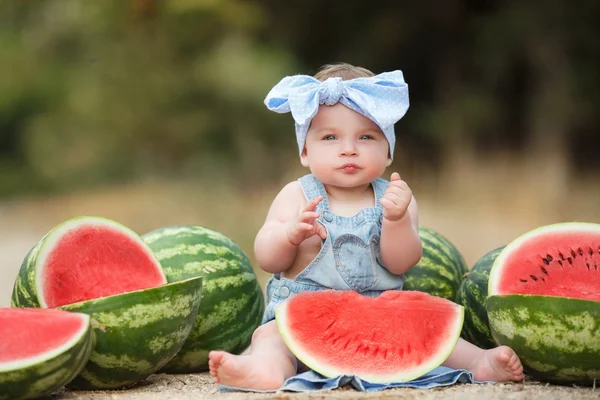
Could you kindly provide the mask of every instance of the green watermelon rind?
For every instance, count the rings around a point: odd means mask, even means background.
[[[500,292],[499,285],[501,281],[503,267],[507,259],[511,256],[513,252],[517,251],[521,245],[531,239],[536,237],[541,234],[557,232],[560,233],[567,231],[575,231],[600,233],[600,224],[584,222],[565,222],[542,226],[525,233],[510,242],[498,256],[495,261],[491,270],[488,285],[488,296],[501,295],[505,294]]]
[[[82,370],[87,362],[94,347],[95,341],[94,331],[91,327],[89,315],[80,314],[85,320],[85,325],[70,341],[59,348],[51,350],[40,356],[18,363],[14,363],[10,366],[6,363],[0,365],[0,400],[5,400],[31,399],[51,394],[72,381]]]
[[[145,379],[168,363],[180,350],[191,331],[197,315],[201,297],[202,285],[202,277],[197,277],[166,285],[62,306],[58,309],[89,314],[96,338],[96,345],[84,369],[67,387],[75,389],[118,389],[127,387]]]
[[[260,324],[265,307],[263,293],[247,255],[229,237],[213,229],[195,225],[181,225],[160,228],[142,236],[143,240],[149,245],[162,265],[169,283],[195,276],[204,276],[202,299],[196,323],[182,350],[160,371],[170,373],[188,373],[208,370],[208,351],[220,349],[237,355],[249,346],[253,332]]]
[[[461,336],[469,342],[481,348],[488,349],[498,346],[491,335],[486,307],[487,301],[487,294],[489,274],[495,259],[505,246],[501,246],[483,255],[473,266],[461,284],[456,297],[456,302],[465,307],[465,319]]]
[[[422,244],[422,256],[419,262],[405,273],[405,281],[403,287],[404,290],[416,290],[454,301],[464,276],[468,271],[467,265],[464,258],[455,245],[451,243],[448,239],[433,229],[426,227],[419,227],[419,234]]]
[[[88,216],[78,216],[62,222],[49,231],[39,242],[35,244],[25,257],[14,285],[11,304],[17,307],[34,307],[47,308],[43,293],[43,262],[64,234],[81,226],[99,226],[108,227],[124,234],[137,243],[147,256],[155,264],[156,270],[163,276],[163,283],[167,283],[167,279],[161,266],[151,250],[138,234],[129,228],[117,222],[104,217]]]
[[[552,296],[524,295],[493,295],[487,298],[487,306],[492,334],[498,343],[513,348],[522,361],[526,373],[537,379],[563,384],[575,384],[591,385],[600,378],[600,302]]]
[[[360,378],[372,383],[407,382],[415,379],[433,370],[445,362],[451,354],[460,338],[460,334],[464,320],[464,307],[454,304],[457,311],[455,325],[453,330],[454,334],[446,340],[444,350],[439,352],[436,357],[432,357],[429,362],[411,370],[410,372],[404,373],[386,375],[370,374],[361,374]],[[323,365],[308,352],[303,349],[301,344],[294,340],[294,336],[288,327],[287,317],[288,311],[288,307],[290,297],[275,309],[275,318],[278,329],[285,344],[290,351],[304,364],[309,368],[317,372],[326,377],[332,378],[341,374],[346,374],[345,372]]]

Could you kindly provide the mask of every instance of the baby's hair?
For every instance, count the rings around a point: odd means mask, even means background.
[[[354,66],[350,64],[346,63],[336,63],[334,64],[327,64],[321,67],[317,72],[314,77],[320,81],[324,81],[329,78],[334,77],[340,77],[344,80],[346,80],[364,77],[370,77],[374,76],[374,73],[367,69],[362,67]]]

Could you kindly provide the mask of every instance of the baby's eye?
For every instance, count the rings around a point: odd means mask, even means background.
[[[321,139],[324,140],[336,140],[336,136],[334,135],[326,135]]]
[[[374,139],[374,137],[370,135],[361,135],[360,138],[360,140],[370,140]]]

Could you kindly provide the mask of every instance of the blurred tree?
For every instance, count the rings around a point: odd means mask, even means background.
[[[378,71],[402,68],[411,91],[411,110],[396,128],[402,143],[410,149],[415,162],[440,168],[459,158],[502,151],[525,154],[535,160],[552,157],[559,179],[567,179],[570,173],[600,169],[595,150],[600,141],[598,133],[600,97],[596,89],[600,80],[599,3],[589,0],[572,3],[566,0],[536,1],[475,1],[469,0],[388,2],[295,0],[141,0],[90,2],[81,0],[9,1],[0,2],[0,152],[0,197],[27,191],[58,190],[156,176],[197,176],[218,180],[231,175],[240,183],[277,179],[296,152],[291,118],[269,113],[261,103],[269,89],[285,74],[312,73],[323,63],[346,61]]]

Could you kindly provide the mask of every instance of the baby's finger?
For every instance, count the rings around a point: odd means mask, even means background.
[[[397,181],[397,180],[401,180],[401,178],[399,174],[400,173],[394,172],[392,174],[391,173],[390,182]]]
[[[325,240],[327,237],[327,233],[325,228],[319,223],[317,223],[317,230],[316,234],[318,234],[319,235],[321,239]]]
[[[296,229],[300,232],[307,232],[313,229],[313,225],[308,223],[302,222],[300,222],[296,224]]]
[[[310,222],[318,218],[319,217],[319,213],[312,211],[305,211],[299,216],[298,220],[301,222]]]
[[[308,202],[303,211],[314,211],[322,199],[322,196],[317,196],[313,198]]]
[[[400,188],[404,190],[408,190],[410,189],[408,185],[405,181],[401,180],[396,180],[389,183],[388,188]]]
[[[383,208],[385,209],[389,209],[394,207],[395,205],[395,203],[388,198],[386,197],[384,197],[380,199],[380,202]]]
[[[399,188],[395,188],[386,191],[383,197],[387,197],[391,200],[393,201],[398,198],[403,199],[412,196],[412,192],[409,190],[404,190]]]

